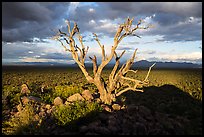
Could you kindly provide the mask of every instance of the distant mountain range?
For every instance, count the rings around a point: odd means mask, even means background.
[[[155,64],[154,68],[202,68],[202,64],[197,64],[182,62],[183,63],[177,62],[157,62],[156,61],[156,66]],[[132,67],[135,68],[146,68],[150,67],[153,63],[155,63],[155,62],[150,62],[145,60],[140,60],[142,61],[135,62]]]
[[[197,64],[182,62],[184,63],[176,62],[156,62],[156,63],[157,64],[153,67],[156,68],[202,68],[202,64]],[[64,66],[77,67],[77,64],[64,64],[56,62],[17,62],[15,63],[2,65],[5,66]],[[150,62],[145,60],[140,60],[142,61],[135,62],[132,67],[135,68],[148,68],[154,63],[155,63],[155,62]],[[92,67],[92,63],[86,63],[85,66],[88,67]],[[109,64],[105,67],[113,67],[114,64]]]

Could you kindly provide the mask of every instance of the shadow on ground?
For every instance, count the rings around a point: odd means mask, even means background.
[[[159,87],[154,86],[146,87],[144,88],[144,92],[135,92],[129,91],[123,94],[121,97],[126,98],[125,103],[127,107],[132,105],[139,106],[144,106],[151,110],[151,114],[156,112],[161,113],[168,116],[169,117],[176,123],[178,119],[177,118],[179,117],[184,119],[184,121],[180,123],[183,131],[182,134],[202,134],[202,101],[195,99],[187,93],[183,91],[175,86],[167,84]]]
[[[122,96],[126,98],[125,104],[128,105],[142,105],[147,107],[153,111],[157,111],[165,113],[178,115],[183,116],[188,116],[188,118],[195,118],[201,115],[202,107],[202,102],[199,100],[193,98],[187,93],[178,88],[173,85],[165,85],[158,87],[154,86],[146,87],[144,88],[144,92],[135,92],[129,91],[123,94]]]

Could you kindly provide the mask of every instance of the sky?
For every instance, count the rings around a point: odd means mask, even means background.
[[[155,26],[146,30],[136,30],[136,34],[142,38],[131,36],[125,37],[116,50],[117,53],[122,53],[123,50],[127,50],[120,61],[123,62],[130,58],[136,48],[138,49],[135,61],[145,60],[150,61],[156,61],[167,62],[171,61],[176,62],[186,62],[202,64],[202,2],[2,2],[2,64],[14,64],[18,62],[39,62],[51,64],[57,63],[70,64],[74,63],[70,53],[65,51],[59,42],[51,39],[56,34],[56,30],[60,29],[66,32],[67,28],[65,20],[70,20],[71,26],[75,22],[77,23],[83,38],[85,46],[89,46],[89,50],[86,60],[87,63],[91,62],[88,56],[96,55],[100,64],[101,51],[99,46],[95,40],[92,33],[96,33],[106,50],[106,54],[110,53],[111,46],[113,45],[113,39],[117,29],[127,18],[127,17],[134,18],[133,24],[137,24],[140,19],[144,19],[143,27],[151,23]]]

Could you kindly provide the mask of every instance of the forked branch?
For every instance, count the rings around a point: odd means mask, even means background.
[[[137,49],[134,52],[131,58],[124,63],[119,69],[120,60],[124,54],[125,50],[118,56],[116,50],[121,41],[126,37],[130,35],[136,36],[140,38],[137,34],[133,34],[136,30],[141,29],[147,29],[151,26],[143,27],[139,27],[143,20],[139,20],[135,27],[132,27],[132,25],[134,18],[130,19],[129,16],[126,21],[122,24],[118,28],[114,37],[114,42],[111,48],[110,54],[106,56],[104,45],[100,41],[97,34],[93,33],[93,34],[98,45],[100,45],[102,58],[101,63],[97,66],[97,57],[94,55],[93,57],[89,57],[93,64],[93,71],[94,77],[90,76],[85,66],[85,61],[86,57],[89,47],[85,47],[83,42],[83,38],[80,33],[77,23],[75,23],[72,29],[70,23],[70,22],[66,20],[67,28],[67,34],[59,29],[59,31],[56,36],[53,37],[53,39],[58,40],[61,44],[63,48],[71,53],[74,60],[78,65],[81,70],[89,83],[94,83],[96,86],[100,94],[100,98],[102,102],[106,104],[110,104],[113,102],[114,98],[129,90],[144,92],[139,87],[147,83],[148,79],[151,69],[155,64],[150,67],[146,77],[145,77],[144,81],[137,80],[132,78],[126,77],[126,74],[129,72],[137,73],[137,69],[136,71],[130,69],[134,62],[135,57]],[[111,61],[114,56],[115,60],[115,64],[110,74],[107,83],[102,77],[102,72],[105,66]],[[79,42],[80,46],[76,45],[74,37],[77,33],[77,38]],[[116,93],[116,92],[120,87],[124,89]],[[65,46],[62,40],[64,40],[69,47]]]

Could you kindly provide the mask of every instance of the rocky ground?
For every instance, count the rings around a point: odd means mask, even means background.
[[[31,104],[35,111],[35,116],[34,114],[35,119],[39,126],[37,127],[38,131],[33,134],[64,135],[184,135],[187,129],[184,129],[184,125],[189,125],[190,121],[183,117],[172,115],[162,113],[154,111],[142,105],[127,105],[127,106],[115,103],[111,106],[100,104],[104,109],[103,111],[98,113],[95,117],[88,121],[82,122],[77,122],[73,127],[70,125],[67,127],[57,126],[56,122],[52,116],[52,113],[58,105],[68,105],[72,102],[82,100],[93,101],[94,97],[87,89],[81,94],[77,93],[69,97],[64,103],[60,97],[56,97],[53,104],[46,104],[42,102],[39,98],[32,96],[25,96],[21,97],[21,103],[11,110],[4,110],[4,115],[5,115],[4,119],[8,118],[12,115],[17,116],[22,112],[27,104]],[[100,100],[94,100],[97,101],[100,103]],[[24,134],[30,134],[29,132]]]
[[[172,117],[171,115],[163,114],[158,112],[154,112],[144,106],[138,106],[132,105],[120,107],[118,104],[115,104],[111,107],[103,105],[104,111],[99,113],[95,119],[95,120],[88,123],[84,123],[79,125],[76,130],[72,131],[67,131],[67,129],[59,126],[54,123],[56,123],[53,119],[51,115],[52,111],[55,109],[56,103],[58,106],[61,98],[57,98],[58,102],[56,100],[54,105],[40,103],[34,103],[33,106],[37,112],[35,116],[38,121],[42,117],[44,120],[42,125],[48,125],[45,127],[43,127],[43,131],[37,134],[74,134],[97,135],[95,134],[104,135],[114,134],[119,135],[172,135],[185,134],[182,124],[186,123],[187,125],[189,121],[187,119],[180,117]],[[18,115],[24,108],[19,104],[14,111],[9,113],[13,115]],[[23,97],[23,104],[28,103],[28,97]]]

